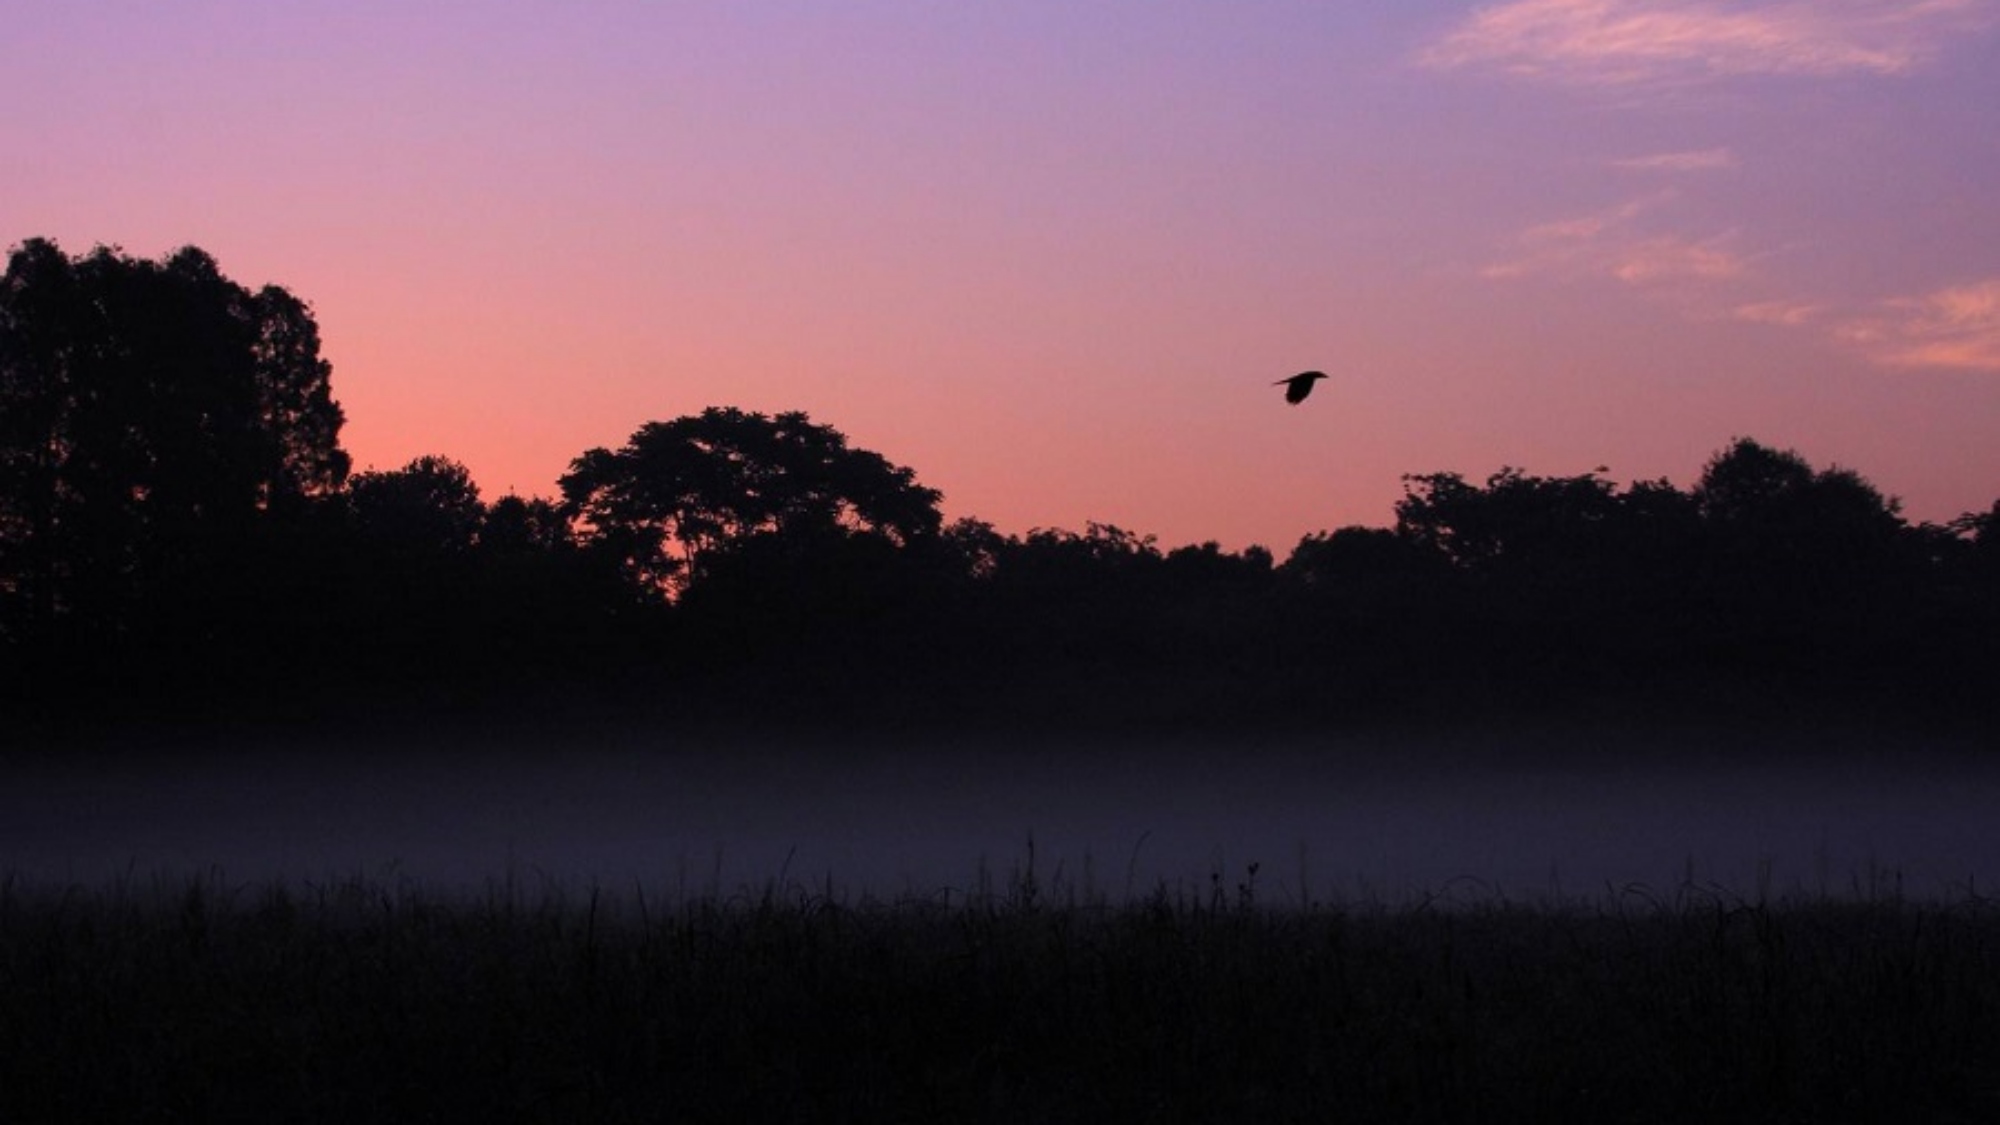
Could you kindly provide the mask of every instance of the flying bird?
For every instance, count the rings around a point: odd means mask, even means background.
[[[1290,404],[1296,405],[1304,401],[1312,391],[1316,381],[1327,378],[1325,373],[1318,371],[1307,371],[1286,379],[1279,380],[1274,385],[1286,385],[1285,401]]]

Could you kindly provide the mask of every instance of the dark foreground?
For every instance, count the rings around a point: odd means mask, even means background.
[[[504,884],[473,900],[360,882],[280,888],[201,882],[88,890],[0,881],[0,1119],[8,1122],[811,1121],[1970,1122],[2000,1120],[2000,903],[1974,895],[1952,904],[1821,899],[1759,904],[1704,892],[1533,908],[1499,902],[1392,908],[1350,904],[1275,911],[1259,905],[1255,877],[1119,906],[1038,882],[1031,868],[988,888],[899,903],[835,902],[799,886],[669,905],[589,888],[533,892]]]

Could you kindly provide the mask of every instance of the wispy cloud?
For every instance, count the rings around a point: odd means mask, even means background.
[[[1800,301],[1772,300],[1738,305],[1731,311],[1735,318],[1749,322],[1791,327],[1803,326],[1819,318],[1824,310],[1821,305]]]
[[[1847,321],[1837,328],[1837,335],[1868,350],[1879,361],[1890,366],[2000,371],[2000,276],[1885,302],[1876,313]]]
[[[1794,299],[1740,300],[1744,285],[1754,281],[1753,268],[1761,255],[1743,251],[1737,231],[1702,236],[1671,230],[1660,214],[1678,194],[1667,190],[1592,213],[1530,226],[1507,242],[1507,253],[1481,270],[1482,276],[1497,281],[1544,277],[1570,281],[1611,280],[1648,294],[1671,299],[1700,319],[1722,316],[1783,329],[1813,332],[1888,368],[2000,372],[2000,275],[1864,304]]]
[[[1612,260],[1611,275],[1628,284],[1643,284],[1682,280],[1727,280],[1745,273],[1746,259],[1728,244],[1734,240],[1734,232],[1704,239],[1695,239],[1677,235],[1662,235],[1635,241],[1617,248]]]
[[[1994,0],[1784,0],[1772,3],[1726,3],[1719,0],[1515,0],[1481,8],[1420,56],[1421,63],[1438,68],[1488,68],[1541,79],[1595,85],[1680,81],[1744,75],[1900,74],[1919,66],[1952,34],[1995,23]]]
[[[1921,295],[1890,298],[1862,306],[1844,306],[1792,300],[1774,300],[1744,304],[1731,311],[1737,319],[1787,328],[1814,330],[1886,367],[1906,369],[1921,368],[2000,372],[2000,276],[1937,289]]]
[[[1724,170],[1736,167],[1737,159],[1729,148],[1714,148],[1705,150],[1670,152],[1614,160],[1610,162],[1612,167],[1626,170],[1683,173]]]
[[[1483,276],[1498,280],[1540,275],[1609,278],[1633,286],[1725,280],[1739,276],[1747,270],[1748,260],[1735,247],[1735,232],[1703,236],[1650,228],[1643,219],[1676,196],[1672,191],[1645,196],[1601,211],[1532,226],[1510,240],[1506,256],[1482,269]]]
[[[1608,209],[1568,219],[1538,224],[1525,230],[1518,240],[1527,245],[1546,245],[1594,240],[1610,232],[1626,227],[1637,217],[1674,197],[1672,192],[1663,192],[1628,201]]]

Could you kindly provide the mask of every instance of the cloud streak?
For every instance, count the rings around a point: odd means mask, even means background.
[[[1694,239],[1677,235],[1665,235],[1642,239],[1619,247],[1610,264],[1610,274],[1622,282],[1635,285],[1672,281],[1719,281],[1741,276],[1747,268],[1745,259],[1728,245],[1733,236],[1726,234],[1706,239]]]
[[[1611,161],[1611,166],[1618,169],[1648,172],[1687,173],[1733,169],[1738,165],[1734,154],[1728,147],[1703,150],[1661,153]]]
[[[1734,248],[1734,231],[1702,238],[1679,232],[1648,230],[1641,218],[1676,197],[1671,190],[1636,199],[1602,211],[1533,226],[1511,239],[1511,255],[1482,269],[1483,277],[1499,280],[1536,276],[1609,278],[1631,286],[1657,287],[1665,284],[1726,281],[1743,275],[1749,261]]]
[[[1516,0],[1481,8],[1418,58],[1430,67],[1491,69],[1518,76],[1585,85],[1623,85],[1761,75],[1897,75],[1919,67],[1953,33],[1991,26],[1995,18],[1993,0],[1793,0],[1763,4],[1724,3],[1713,0]]]
[[[1943,288],[1920,296],[1885,301],[1881,315],[1849,323],[1841,328],[1840,335],[1866,347],[1882,364],[1898,367],[1954,369],[2000,372],[2000,276],[1964,285]]]
[[[2000,372],[2000,276],[1940,288],[1920,295],[1890,298],[1865,306],[1840,307],[1798,300],[1772,300],[1742,304],[1731,310],[1735,319],[1785,328],[1813,330],[1887,368]]]
[[[1806,325],[1820,316],[1823,311],[1822,307],[1816,304],[1798,301],[1772,300],[1739,305],[1732,312],[1737,319],[1749,322],[1797,328]]]

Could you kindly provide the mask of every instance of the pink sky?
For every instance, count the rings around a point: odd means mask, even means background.
[[[1158,2],[960,4],[211,2],[16,5],[0,38],[1,243],[48,235],[76,254],[102,241],[150,257],[192,242],[241,283],[282,283],[315,307],[358,465],[388,469],[430,452],[465,461],[488,495],[549,493],[573,456],[707,404],[808,412],[944,490],[946,509],[1015,530],[1106,521],[1177,543],[1267,544],[1283,555],[1307,532],[1389,521],[1404,472],[1526,470],[1692,481],[1706,458],[1739,434],[1863,471],[1918,519],[1946,519],[2000,497],[2000,0],[1519,0],[1497,3]],[[1269,383],[1308,367],[1335,376],[1295,409]]]

